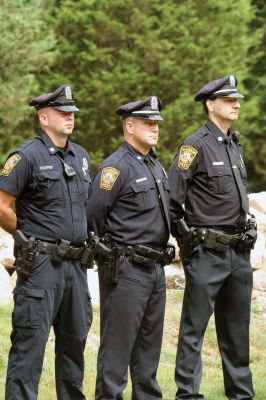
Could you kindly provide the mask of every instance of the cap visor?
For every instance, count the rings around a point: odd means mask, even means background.
[[[63,106],[58,106],[52,107],[60,111],[65,112],[76,112],[80,110],[76,107],[77,106],[71,105],[67,106],[65,105]]]
[[[163,119],[160,115],[156,114],[158,115],[131,115],[134,117],[147,120],[152,120],[163,121]]]
[[[241,94],[237,92],[236,93],[232,93],[227,96],[220,96],[223,97],[230,97],[230,99],[244,99],[244,96]]]

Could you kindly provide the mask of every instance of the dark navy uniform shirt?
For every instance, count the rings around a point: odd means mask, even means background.
[[[27,141],[11,155],[8,159],[16,165],[7,174],[0,176],[0,189],[9,193],[16,197],[16,205],[17,227],[27,236],[33,236],[42,240],[53,241],[60,239],[75,241],[84,241],[87,237],[86,207],[91,184],[91,163],[87,152],[79,145],[69,141],[63,154],[52,142],[48,135],[44,133],[32,140]],[[67,178],[64,172],[64,168],[59,156],[64,157],[64,162],[75,170],[75,176]]]
[[[172,165],[168,176],[171,190],[170,199],[170,209],[172,225],[175,220],[185,217],[188,225],[193,226],[235,226],[239,225],[246,216],[241,216],[240,202],[240,198],[237,186],[234,177],[226,148],[225,141],[226,137],[214,123],[209,120],[203,127],[193,134],[189,136],[179,148],[173,164]],[[245,167],[242,158],[242,146],[236,141],[232,141],[236,164],[240,171],[243,182],[246,188],[247,180],[247,176]]]
[[[161,246],[165,245],[168,239],[168,230],[162,214],[155,181],[143,159],[143,155],[127,143],[124,143],[121,147],[105,160],[97,172],[92,188],[92,193],[88,203],[88,214],[89,228],[101,237],[106,233],[110,233],[116,242],[127,244],[149,244],[155,246]],[[150,157],[159,175],[162,179],[168,205],[169,205],[169,190],[168,180],[160,163],[152,157]]]

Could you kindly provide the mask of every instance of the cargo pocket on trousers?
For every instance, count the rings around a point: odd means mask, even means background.
[[[37,329],[40,325],[40,321],[42,314],[42,304],[45,291],[46,290],[34,288],[19,287],[14,289],[14,300],[15,306],[12,315],[13,328],[32,328]]]

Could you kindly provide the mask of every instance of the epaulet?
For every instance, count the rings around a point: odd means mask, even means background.
[[[35,139],[29,139],[24,142],[21,146],[16,149],[11,153],[8,155],[10,156],[15,153],[21,152],[19,153],[25,153],[29,150],[30,150],[32,146],[36,143],[36,139],[38,139],[38,137],[33,138]]]
[[[193,145],[193,144],[197,145],[197,141],[198,142],[205,136],[209,135],[209,133],[207,129],[204,126],[186,138],[184,142],[185,144],[189,144]]]
[[[99,169],[101,169],[111,165],[115,167],[119,167],[119,164],[120,162],[124,157],[127,153],[127,151],[121,147],[120,147],[113,153],[103,161],[104,162],[100,165]]]

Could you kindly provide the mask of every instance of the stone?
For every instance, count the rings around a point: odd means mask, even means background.
[[[12,299],[12,289],[11,280],[9,275],[4,266],[0,263],[0,304],[2,305],[6,305],[10,303]]]

